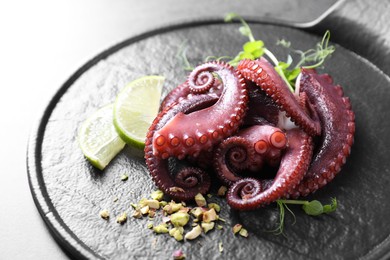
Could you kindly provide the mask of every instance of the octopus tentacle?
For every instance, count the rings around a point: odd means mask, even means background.
[[[214,157],[214,168],[219,178],[225,185],[229,186],[242,178],[235,172],[241,170],[242,170],[248,167],[255,162],[255,151],[252,144],[249,141],[242,137],[237,136],[233,136],[226,139],[219,144],[215,152]],[[262,159],[256,161],[256,164],[262,166],[263,162]]]
[[[218,142],[236,132],[241,123],[246,112],[248,98],[246,84],[240,73],[236,71],[232,66],[222,62],[210,62],[199,66],[190,74],[188,83],[196,85],[197,80],[197,76],[209,74],[216,73],[222,81],[224,86],[223,91],[217,102],[213,105],[204,109],[187,113],[179,112],[165,124],[162,128],[157,130],[154,134],[153,141],[153,151],[154,155],[162,158],[175,157],[182,157],[189,155],[197,157],[202,150],[207,150],[213,147]]]
[[[185,113],[211,106],[217,102],[218,98],[214,96],[206,95],[199,95],[191,98],[182,100],[180,103],[176,103],[159,113],[150,127],[146,138],[144,151],[146,164],[153,180],[159,189],[160,189],[166,194],[177,200],[181,200],[185,201],[193,199],[197,193],[206,193],[210,186],[210,177],[203,171],[199,169],[194,170],[194,168],[183,170],[174,176],[170,170],[168,160],[155,156],[153,152],[153,139],[154,133],[160,129],[172,118],[179,113]]]
[[[188,84],[188,81],[185,82],[179,85],[167,94],[167,95],[163,100],[160,106],[159,111],[163,110],[174,103],[180,102],[180,100],[191,97],[191,95],[196,94],[204,94],[199,92],[196,92],[192,91]],[[214,83],[207,93],[214,95],[220,96],[222,91],[223,87],[221,83],[218,79],[214,79]]]
[[[315,71],[302,69],[302,73],[300,90],[305,92],[312,104],[316,104],[314,109],[317,111],[323,129],[321,139],[318,145],[318,149],[314,155],[311,164],[305,177],[302,182],[295,190],[290,193],[291,197],[305,196],[325,185],[332,180],[346,162],[346,158],[349,156],[354,139],[355,127],[355,117],[350,104],[349,98],[343,96],[343,91],[341,86],[332,84],[333,81],[329,75],[318,75]]]
[[[266,189],[262,188],[261,181],[248,178],[241,179],[233,184],[229,189],[227,196],[227,202],[232,208],[242,210],[252,210],[275,201],[284,196],[291,189],[295,188],[303,178],[308,168],[312,154],[313,148],[312,138],[307,134],[301,130],[297,129],[292,129],[287,131],[287,137],[289,141],[289,145],[286,149],[280,164],[280,167],[270,187]],[[249,194],[248,190],[253,192]]]
[[[214,157],[214,167],[218,176],[224,184],[229,186],[242,178],[238,173],[240,171],[246,169],[252,172],[259,172],[263,166],[264,162],[266,162],[272,166],[279,164],[281,157],[281,151],[287,147],[287,137],[279,128],[266,125],[256,125],[239,131],[236,136],[228,138],[221,142],[216,149]]]
[[[238,64],[237,69],[242,73],[243,77],[256,83],[266,94],[272,98],[277,105],[279,105],[281,110],[285,111],[287,116],[291,118],[291,120],[309,134],[314,136],[321,134],[321,127],[319,122],[314,120],[300,107],[299,103],[280,76],[277,73],[271,64],[264,58],[260,58],[259,60],[243,60]]]

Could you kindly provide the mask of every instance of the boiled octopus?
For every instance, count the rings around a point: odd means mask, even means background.
[[[302,69],[297,81],[295,93],[291,92],[288,86],[265,58],[254,60],[242,60],[235,68],[221,61],[209,62],[196,67],[189,75],[186,81],[175,88],[166,96],[160,107],[160,111],[148,131],[145,148],[146,163],[153,180],[158,187],[173,199],[185,201],[192,200],[197,193],[206,194],[211,186],[212,174],[224,185],[229,187],[226,198],[228,203],[232,208],[240,210],[253,210],[283,198],[296,198],[309,195],[330,182],[340,171],[351,151],[355,129],[354,116],[349,98],[345,97],[341,86],[333,84],[332,78],[326,74],[319,74],[313,69]]]

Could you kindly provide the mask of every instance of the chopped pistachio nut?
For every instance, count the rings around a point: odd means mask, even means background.
[[[239,235],[241,235],[243,237],[248,237],[248,232],[245,228],[241,228],[240,232],[239,230]]]
[[[169,190],[172,192],[183,192],[184,193],[185,192],[184,189],[183,189],[179,187],[171,187]]]
[[[202,218],[203,222],[209,223],[210,222],[217,220],[218,217],[214,208],[211,209],[203,213]]]
[[[184,228],[182,227],[174,227],[176,228],[172,228],[169,232],[170,235],[176,239],[174,240],[180,241],[184,240],[183,239]]]
[[[195,223],[199,222],[199,219],[195,218],[196,219],[193,219],[194,224]]]
[[[117,202],[119,198],[117,197],[116,196],[113,200],[113,202]]]
[[[201,193],[199,193],[195,196],[195,200],[196,204],[200,207],[203,207],[207,205],[206,199],[204,197]]]
[[[242,229],[242,225],[240,224],[236,224],[235,227],[234,225],[232,229],[234,234],[236,234]]]
[[[103,209],[105,210],[100,211],[100,217],[106,220],[109,219],[109,213],[107,209]]]
[[[217,228],[219,230],[223,229],[223,226],[221,225],[217,225],[216,229]]]
[[[203,222],[202,221],[201,226],[203,230],[205,234],[206,233],[214,228],[215,224],[214,222],[208,222],[210,223]]]
[[[170,216],[170,220],[172,224],[176,227],[178,226],[180,227],[185,226],[188,222],[190,218],[190,215],[188,213],[182,212],[176,212]]]
[[[183,250],[176,250],[173,254],[173,256],[172,254],[174,260],[184,260],[186,258],[185,254],[181,251]]]
[[[169,230],[169,233],[172,237],[174,233],[178,231],[181,235],[182,234],[184,233],[184,228],[180,226],[179,227],[175,227]]]
[[[153,231],[158,234],[167,233],[169,232],[168,227],[169,226],[165,223],[158,225],[153,227]]]
[[[151,200],[145,200],[143,203],[144,206],[149,206],[149,208],[154,209],[158,209],[160,208],[160,204],[158,200],[153,199]]]
[[[127,181],[128,179],[128,175],[127,174],[123,174],[121,177],[122,182],[123,181]]]
[[[143,206],[140,210],[140,211],[143,215],[148,214],[149,210],[149,206]]]
[[[167,205],[169,203],[165,201],[160,201],[159,203],[161,208],[162,207],[163,207]]]
[[[156,213],[156,210],[152,209],[150,209],[148,213],[149,218],[154,218]]]
[[[208,199],[209,198],[212,198],[212,194],[207,194]]]
[[[150,195],[153,200],[161,201],[162,200],[164,195],[162,191],[161,190],[157,190],[153,192],[152,191],[151,195]]]
[[[198,225],[196,226],[190,231],[185,235],[185,239],[188,240],[192,240],[196,238],[201,234],[202,230],[201,226]]]
[[[176,203],[173,201],[172,201],[166,205],[163,209],[166,213],[171,214],[178,211],[179,210],[183,207],[181,203]]]
[[[133,209],[137,210],[139,207],[137,204],[133,203],[129,204],[133,207]]]
[[[145,198],[142,198],[138,203],[138,206],[141,207],[146,206],[145,202],[149,199]]]
[[[118,222],[116,223],[123,224],[127,221],[127,214],[125,211],[124,213],[117,217],[116,221]]]
[[[222,197],[225,196],[225,195],[227,191],[227,187],[225,186],[221,186],[218,190],[217,195]]]
[[[217,216],[217,220],[224,222],[225,222],[227,221],[219,216]]]
[[[153,227],[153,223],[148,223],[147,226],[148,229],[152,229]]]
[[[142,218],[142,214],[140,210],[138,210],[134,211],[135,212],[131,215],[135,218]]]
[[[208,206],[208,208],[214,208],[216,212],[220,212],[221,208],[218,204],[214,203],[209,203]]]
[[[187,213],[190,211],[190,208],[186,207],[182,207],[181,210],[180,208],[178,212],[182,212]]]
[[[219,252],[222,253],[223,251],[223,246],[222,242],[219,242],[218,246],[219,248]]]
[[[190,212],[194,217],[198,219],[203,213],[205,211],[200,207],[197,207],[193,208]]]

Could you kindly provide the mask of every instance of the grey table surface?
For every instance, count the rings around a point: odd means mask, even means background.
[[[279,1],[226,1],[222,0],[206,1],[195,0],[187,1],[174,0],[158,1],[92,0],[78,1],[72,0],[60,1],[37,0],[39,1],[1,1],[0,6],[0,30],[2,37],[0,44],[0,105],[1,121],[0,134],[1,138],[0,153],[1,170],[0,191],[0,259],[69,259],[53,239],[40,216],[32,199],[28,184],[26,166],[26,148],[30,131],[37,122],[48,102],[65,80],[77,69],[95,55],[114,44],[145,31],[166,25],[204,18],[221,17],[228,12],[233,11],[250,18],[279,18],[287,21],[308,22],[318,16],[335,1],[329,0],[310,2],[304,0],[294,1],[283,0]],[[388,61],[383,57],[390,48],[390,1],[357,1],[345,1],[336,12],[336,19],[357,24],[362,31],[370,31],[369,37],[361,39],[364,45],[355,51],[369,58],[389,75],[390,67]],[[355,39],[351,36],[342,37],[343,33],[334,25],[335,37],[347,45]],[[381,48],[372,49],[369,42],[373,39],[380,43]]]

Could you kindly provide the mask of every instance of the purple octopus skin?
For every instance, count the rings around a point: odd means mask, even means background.
[[[333,85],[333,79],[327,74],[319,75],[313,70],[308,70],[302,69],[302,75],[300,85],[300,91],[305,92],[317,112],[321,122],[322,130],[322,135],[319,143],[317,144],[318,148],[315,152],[311,164],[305,177],[301,183],[294,190],[290,191],[289,196],[294,198],[307,195],[322,187],[332,180],[346,162],[346,158],[350,155],[352,145],[354,141],[355,125],[355,115],[351,108],[351,104],[348,97],[344,97],[342,87],[338,85]]]
[[[289,141],[289,145],[286,149],[281,161],[278,171],[272,183],[265,188],[261,180],[250,178],[244,178],[234,183],[229,189],[227,195],[227,202],[231,207],[242,211],[247,210],[253,210],[275,201],[285,196],[288,191],[296,187],[304,177],[309,166],[312,155],[313,147],[312,137],[299,129],[296,128],[286,131],[287,138]]]
[[[280,163],[282,152],[287,147],[287,138],[284,132],[279,128],[268,125],[256,125],[241,130],[234,136],[228,138],[221,142],[216,149],[214,156],[214,168],[219,178],[225,185],[230,186],[235,182],[243,178],[238,173],[243,170],[248,170],[252,172],[260,172],[265,162],[273,167]]]
[[[198,89],[194,89],[189,87],[188,81],[185,82],[179,85],[167,94],[167,95],[162,102],[160,106],[159,111],[163,111],[166,108],[174,103],[178,102],[183,99],[189,97],[190,99],[191,95],[205,93],[214,94],[220,97],[223,87],[222,83],[219,80],[215,79],[213,84],[211,88],[204,88],[202,92]],[[200,86],[206,82],[199,82]],[[208,80],[205,78],[203,78],[203,80]]]
[[[189,86],[194,89],[199,82],[198,77],[201,77],[202,87],[214,84],[214,77],[213,73],[217,74],[223,83],[223,90],[221,96],[215,104],[209,107],[190,113],[179,112],[174,116],[163,126],[154,133],[153,140],[153,154],[164,159],[171,157],[175,157],[181,159],[188,155],[197,157],[202,150],[211,150],[215,144],[237,131],[242,122],[246,112],[248,98],[246,84],[240,73],[236,71],[233,67],[223,62],[210,62],[199,66],[194,69],[189,76],[188,81]],[[206,76],[210,79],[206,81]]]
[[[183,201],[187,201],[193,199],[196,194],[200,193],[204,194],[209,190],[210,184],[210,177],[201,169],[192,167],[188,168],[185,168],[174,176],[170,171],[168,160],[155,156],[153,152],[153,139],[154,133],[160,129],[172,118],[179,113],[188,113],[209,107],[216,103],[218,99],[216,96],[209,95],[203,94],[205,95],[197,95],[189,99],[184,99],[179,103],[175,103],[163,111],[159,113],[150,127],[146,138],[144,151],[146,164],[153,180],[159,189],[176,200]]]
[[[247,126],[266,124],[276,126],[278,123],[280,110],[276,103],[269,97],[267,96],[265,92],[261,89],[254,83],[252,81],[246,80],[246,82],[248,89],[248,95],[249,99],[248,104],[248,110],[246,115],[244,119],[244,125]]]
[[[316,121],[311,118],[300,105],[294,95],[289,89],[287,85],[277,73],[274,68],[264,57],[257,60],[243,60],[238,64],[237,69],[242,74],[245,79],[255,82],[267,95],[273,99],[275,103],[279,106],[281,110],[286,112],[286,116],[290,117],[292,121],[310,135],[315,136],[321,134],[321,127],[319,121]]]

